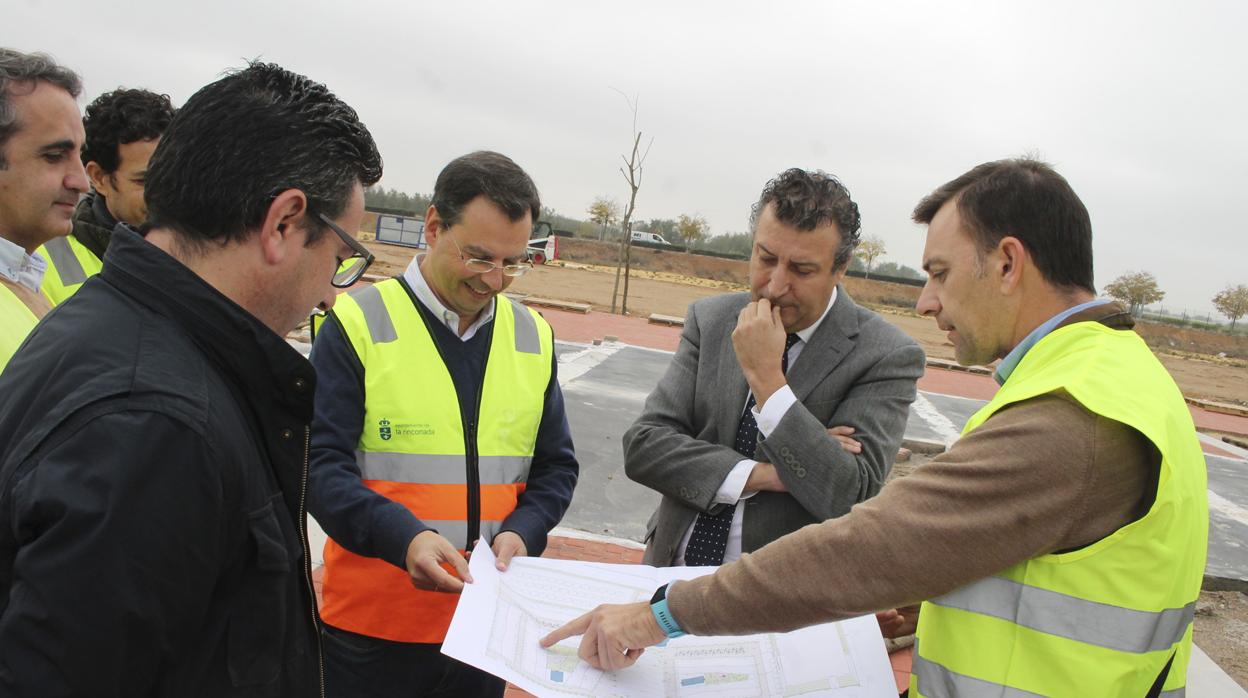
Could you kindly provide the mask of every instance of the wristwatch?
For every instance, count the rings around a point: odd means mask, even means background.
[[[669,585],[665,584],[657,589],[650,601],[650,608],[658,625],[668,638],[676,638],[686,634],[680,627],[669,610],[666,595]]]

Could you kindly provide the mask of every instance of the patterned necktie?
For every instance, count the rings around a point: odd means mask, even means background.
[[[698,515],[685,552],[685,564],[689,566],[719,566],[723,561],[728,537],[737,504],[726,506],[717,514],[702,513]],[[753,411],[756,401],[751,391],[739,422],[734,448],[746,458],[754,458],[759,432]],[[795,334],[788,334],[782,359],[782,372],[787,373],[789,351],[800,338]]]

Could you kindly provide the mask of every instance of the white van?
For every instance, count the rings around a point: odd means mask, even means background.
[[[656,233],[640,231],[631,231],[631,242],[642,242],[662,245],[667,246],[672,246],[672,243],[670,243],[660,235]]]

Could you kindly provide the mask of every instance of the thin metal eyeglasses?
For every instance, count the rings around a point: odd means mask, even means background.
[[[459,256],[465,267],[470,271],[480,274],[488,273],[500,268],[503,275],[509,277],[520,277],[533,268],[532,262],[527,259],[519,263],[503,265],[498,265],[488,260],[476,258],[466,258],[462,250],[454,238],[450,238],[457,250]]]
[[[348,247],[355,253],[340,261],[336,272],[331,281],[332,286],[339,288],[348,288],[358,281],[373,262],[375,257],[365,246],[322,213],[316,212],[316,217],[322,222],[331,228]]]

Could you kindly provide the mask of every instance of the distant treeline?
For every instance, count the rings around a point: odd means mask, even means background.
[[[382,208],[392,211],[404,211],[422,218],[432,197],[418,193],[412,194],[382,187],[370,187],[365,190],[365,205],[370,208]],[[619,240],[622,233],[618,226],[600,226],[592,222],[564,215],[549,207],[544,207],[542,217],[556,231],[562,231],[584,238]],[[711,235],[694,243],[693,252],[706,251],[719,255],[749,258],[752,246],[751,235],[747,232],[731,232]],[[637,221],[632,224],[632,230],[658,233],[674,244],[680,245],[684,242],[678,236],[676,219],[657,219]],[[871,277],[891,277],[905,279],[922,279],[923,275],[913,268],[892,262],[875,263],[870,273]],[[865,271],[865,265],[856,257],[851,260],[850,271]]]

